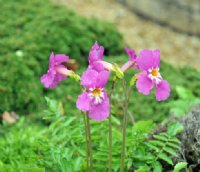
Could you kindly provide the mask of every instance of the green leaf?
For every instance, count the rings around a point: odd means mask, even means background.
[[[35,165],[31,164],[27,164],[25,165],[20,165],[20,171],[25,172],[27,171],[32,172],[45,172],[45,168],[38,167]]]
[[[47,97],[45,97],[45,99],[50,110],[55,111],[57,111],[58,105],[57,107],[58,104],[56,100],[51,99]]]
[[[74,171],[80,171],[82,166],[82,162],[83,158],[81,157],[79,157],[75,159],[74,166]]]
[[[169,139],[165,137],[166,136],[158,135],[153,135],[153,137],[159,140],[163,141],[167,141]]]
[[[173,148],[177,149],[181,148],[179,146],[173,143],[167,143],[167,145]]]
[[[140,161],[151,161],[155,159],[155,156],[151,153],[146,152],[136,151],[134,154],[134,158]]]
[[[138,169],[134,171],[136,172],[146,172],[150,170],[148,166],[143,166]]]
[[[176,86],[176,91],[178,95],[181,99],[189,99],[194,98],[194,96],[192,92],[192,90],[184,88],[185,87],[180,86]]]
[[[158,148],[150,143],[145,143],[149,148],[157,152],[159,152],[159,148]]]
[[[165,145],[166,144],[162,142],[157,140],[152,140],[148,142],[150,143],[157,146],[161,146],[161,147]]]
[[[121,124],[119,119],[112,115],[112,118],[113,124],[120,125]]]
[[[164,147],[164,149],[163,150],[171,155],[176,156],[177,153],[171,148],[169,147]]]
[[[127,165],[127,169],[130,169],[132,165],[132,161],[134,161],[132,159],[128,159]]]
[[[171,136],[175,136],[183,131],[184,129],[183,125],[179,122],[173,121],[175,122],[170,123],[168,126],[167,133]]]
[[[162,172],[162,166],[159,161],[155,161],[152,165],[153,169],[153,172]]]
[[[163,160],[169,164],[173,165],[173,163],[170,157],[169,157],[164,153],[160,153],[158,156],[159,158]]]
[[[186,168],[188,163],[186,162],[179,162],[179,163],[175,165],[173,172],[178,172],[183,169]]]
[[[177,99],[179,100],[173,101],[172,100],[170,107],[171,105],[171,112],[175,114],[177,116],[182,116],[188,111],[190,102],[187,100]]]
[[[160,135],[165,136],[167,138],[170,136],[166,133],[160,133]]]
[[[170,137],[169,142],[172,142],[180,144],[181,143],[178,139],[174,137],[175,138],[171,138]]]
[[[140,121],[136,122],[133,128],[134,131],[145,133],[149,133],[154,129],[155,125],[153,122],[154,121],[149,120],[147,121]]]

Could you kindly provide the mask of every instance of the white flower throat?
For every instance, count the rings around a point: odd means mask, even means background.
[[[90,98],[92,98],[93,99],[95,104],[98,104],[102,102],[104,98],[104,95],[103,90],[105,89],[101,88],[91,88],[89,89],[90,93],[89,94]]]
[[[148,70],[149,74],[148,75],[149,78],[157,84],[159,84],[162,80],[162,76],[160,75],[159,68],[152,68]]]

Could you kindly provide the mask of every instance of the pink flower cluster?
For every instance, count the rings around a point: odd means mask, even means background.
[[[87,89],[78,97],[77,104],[77,108],[83,111],[88,112],[88,116],[94,120],[96,120],[100,121],[105,119],[109,116],[110,110],[110,105],[108,96],[105,89],[105,86],[109,78],[110,72],[104,68],[103,64],[101,62],[103,57],[104,49],[101,45],[100,47],[96,42],[91,49],[89,55],[89,65],[87,70],[83,74],[81,78],[81,85],[85,87]]]
[[[103,61],[104,47],[100,46],[96,43],[92,47],[89,53],[88,61],[89,65],[86,71],[81,75],[80,83],[84,88],[83,94],[79,95],[76,104],[77,108],[82,111],[87,112],[88,116],[94,120],[99,120],[97,121],[105,120],[109,116],[110,112],[110,102],[105,87],[109,79],[110,71],[114,69],[113,65],[105,61]],[[149,95],[154,86],[155,88],[155,96],[158,101],[165,100],[169,97],[170,93],[170,86],[168,82],[161,77],[160,70],[160,50],[147,50],[149,49],[141,50],[137,56],[133,49],[124,48],[130,59],[121,67],[121,71],[125,72],[127,69],[133,68],[139,71],[137,75],[136,87],[139,92],[145,95]],[[53,52],[50,56],[49,69],[46,74],[41,77],[41,81],[46,88],[52,88],[56,87],[59,82],[63,80],[68,76],[73,76],[73,71],[67,69],[63,64],[63,63],[68,61],[69,57],[62,54],[53,55]]]

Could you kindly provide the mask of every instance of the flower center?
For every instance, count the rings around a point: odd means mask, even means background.
[[[153,69],[149,69],[148,72],[149,72],[148,76],[151,80],[157,84],[161,82],[162,78],[159,71],[159,68],[151,68]]]
[[[92,93],[94,96],[99,96],[101,93],[102,92],[100,88],[97,88],[93,90]]]
[[[88,90],[92,91],[89,93],[89,96],[93,99],[95,104],[98,104],[102,102],[104,98],[103,89],[104,88],[91,88]]]
[[[155,70],[154,68],[151,72],[151,75],[154,76],[154,77],[159,75],[159,72],[157,68]]]

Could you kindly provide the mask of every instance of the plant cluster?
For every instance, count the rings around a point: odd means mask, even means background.
[[[119,80],[123,80],[123,85],[122,85],[124,97],[123,108],[123,121],[121,129],[121,140],[122,142],[120,146],[121,152],[120,164],[119,168],[121,172],[130,168],[125,165],[126,153],[127,132],[128,108],[131,95],[134,86],[136,85],[137,91],[145,95],[149,95],[154,86],[155,88],[154,93],[157,101],[165,101],[170,95],[170,86],[167,80],[164,80],[160,73],[160,50],[153,50],[145,49],[140,51],[137,56],[133,49],[124,48],[129,57],[128,61],[120,68],[117,64],[113,64],[103,60],[104,50],[104,46],[99,46],[96,41],[89,53],[88,60],[89,64],[88,67],[81,77],[71,70],[66,65],[69,60],[69,57],[63,54],[57,54],[51,53],[49,61],[49,68],[46,74],[43,75],[40,79],[41,83],[47,88],[56,88],[60,82],[68,77],[72,78],[80,84],[81,92],[76,101],[76,107],[80,110],[83,117],[83,121],[85,130],[86,150],[86,160],[87,158],[86,170],[91,172],[95,169],[94,164],[93,143],[92,138],[93,134],[91,131],[92,126],[91,124],[91,120],[98,121],[102,121],[109,117],[109,125],[105,128],[108,128],[108,171],[111,172],[113,169],[112,163],[113,151],[113,132],[112,128],[113,124],[112,119],[112,115],[110,111],[110,99],[114,90],[115,86]],[[164,133],[154,136],[154,140],[150,142],[147,142],[146,147],[148,148],[147,152],[155,151],[158,155],[154,156],[149,153],[150,159],[142,157],[143,160],[147,160],[144,166],[140,164],[138,168],[139,171],[143,170],[150,171],[148,170],[162,171],[162,166],[158,160],[161,159],[167,162],[168,164],[173,165],[172,159],[168,156],[176,154],[172,148],[178,148],[179,140],[175,139],[176,133],[183,129],[175,124],[168,130],[168,134]],[[128,87],[125,79],[124,78],[124,73],[129,69],[135,69],[136,73],[130,81],[130,85]],[[111,71],[115,73],[112,83],[112,88],[108,94],[106,90],[106,87]],[[137,168],[137,164],[133,164],[131,165]]]

